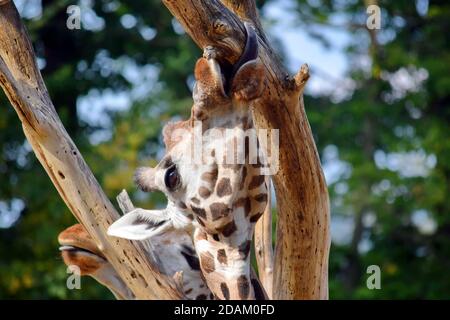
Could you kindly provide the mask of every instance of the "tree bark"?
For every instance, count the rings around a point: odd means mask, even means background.
[[[63,200],[77,219],[87,230],[112,265],[138,299],[178,299],[183,297],[171,279],[160,273],[157,263],[150,261],[141,244],[121,239],[111,239],[106,235],[107,227],[120,216],[104,193],[62,124],[55,110],[35,61],[35,56],[29,38],[12,1],[2,0],[0,6],[0,83],[21,121],[24,132],[36,155],[48,174]]]
[[[204,1],[198,0],[185,1],[163,0],[164,4],[177,19],[199,47],[204,49],[208,46],[213,46],[218,53],[219,62],[232,64],[237,61],[242,52],[245,42],[244,26],[242,20],[253,22],[259,38],[259,57],[266,68],[266,88],[262,97],[254,102],[252,108],[256,128],[278,129],[280,140],[280,155],[279,170],[273,177],[277,197],[278,217],[273,289],[274,299],[328,299],[328,259],[330,242],[329,229],[329,205],[328,192],[310,127],[305,114],[302,96],[303,88],[309,76],[308,69],[305,65],[293,78],[289,76],[277,58],[262,30],[253,0],[224,0],[222,4],[219,0]]]

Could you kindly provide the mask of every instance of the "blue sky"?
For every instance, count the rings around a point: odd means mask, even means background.
[[[286,66],[291,73],[295,73],[303,63],[307,63],[310,67],[311,77],[306,89],[309,93],[320,93],[325,91],[340,80],[343,80],[348,67],[348,62],[342,50],[350,43],[351,35],[343,29],[339,29],[323,26],[317,26],[318,32],[330,42],[330,48],[325,48],[320,42],[309,35],[299,24],[298,18],[294,11],[295,5],[293,0],[278,0],[267,4],[264,8],[264,16],[268,19],[276,21],[273,25],[268,25],[266,30],[270,36],[280,39],[288,59]]]

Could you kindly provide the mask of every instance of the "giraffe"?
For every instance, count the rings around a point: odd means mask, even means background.
[[[193,92],[194,103],[191,109],[191,116],[187,121],[169,122],[163,129],[163,136],[166,147],[166,154],[155,168],[139,168],[135,175],[136,184],[144,191],[162,191],[168,198],[167,208],[163,210],[157,229],[147,230],[153,226],[146,221],[147,210],[129,213],[123,221],[119,220],[110,226],[108,234],[125,238],[141,240],[156,232],[165,232],[171,228],[182,228],[191,234],[202,272],[208,286],[217,299],[263,299],[267,296],[252,272],[250,261],[250,252],[255,223],[263,213],[268,199],[268,189],[261,162],[252,150],[258,143],[257,136],[247,134],[254,127],[249,105],[260,96],[265,87],[264,68],[258,57],[258,47],[255,31],[246,23],[247,40],[243,54],[234,67],[221,66],[215,58],[214,48],[206,48],[203,57],[198,60],[195,67],[195,84]]]
[[[92,238],[87,232],[81,224],[75,224],[62,231],[58,236],[58,241],[61,246],[60,249],[64,263],[68,266],[77,266],[80,270],[80,275],[84,276],[89,275],[109,289],[117,299],[134,299],[134,296],[99,249]]]
[[[82,276],[89,275],[108,288],[114,295],[118,299],[125,299],[129,300],[135,298],[131,291],[127,287],[115,270],[97,246],[92,238],[81,224],[76,224],[61,232],[58,237],[62,258],[67,266],[74,265],[78,266]],[[191,238],[186,232],[181,229],[174,229],[151,237],[152,248],[160,260],[165,273],[173,277],[181,270],[181,287],[187,299],[208,300],[215,298],[203,280],[200,270],[198,258],[193,247]]]

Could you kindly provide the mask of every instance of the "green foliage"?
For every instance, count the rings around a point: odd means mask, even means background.
[[[349,61],[357,61],[362,56],[369,57],[371,62],[369,70],[354,66],[347,73],[355,82],[356,88],[350,99],[331,104],[328,99],[307,97],[305,104],[313,131],[317,136],[319,151],[331,144],[337,147],[339,158],[350,166],[352,172],[329,184],[332,206],[332,217],[350,216],[355,226],[349,242],[344,244],[334,243],[331,250],[330,281],[330,298],[402,299],[407,298],[447,298],[450,293],[450,279],[446,273],[450,262],[447,251],[450,246],[450,203],[448,199],[450,180],[449,162],[450,152],[448,123],[450,119],[449,46],[448,35],[441,30],[448,30],[450,5],[444,1],[430,1],[427,13],[421,15],[413,1],[377,1],[382,13],[382,30],[375,30],[377,42],[371,41],[369,32],[365,27],[366,16],[364,2],[313,1],[322,5],[311,8],[311,1],[298,0],[298,13],[306,28],[332,24],[333,16],[342,15],[344,23],[338,27],[352,32],[353,40],[347,49]],[[379,163],[392,154],[420,153],[429,165],[427,174],[407,175],[401,171],[412,164],[410,158],[402,158],[397,169]],[[386,73],[394,74],[403,68],[409,72],[426,70],[427,77],[416,90],[407,90],[398,95],[392,94],[401,90],[402,83],[390,83]],[[382,290],[369,290],[366,286],[366,268],[372,264],[379,265],[382,273]],[[427,214],[436,224],[436,228],[430,232],[421,231],[413,222],[418,211]],[[370,242],[370,249],[358,250],[362,242]],[[352,23],[360,23],[361,27],[355,27]]]

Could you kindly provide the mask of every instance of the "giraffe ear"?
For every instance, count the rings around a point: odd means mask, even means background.
[[[231,89],[232,94],[233,98],[241,102],[249,102],[252,100],[259,98],[263,91],[265,84],[265,71],[264,67],[260,61],[257,59],[249,61],[240,67],[233,79]]]
[[[133,240],[144,240],[153,236],[160,234],[172,226],[171,220],[168,219],[164,210],[146,210],[138,208],[126,214],[113,223],[108,229],[107,234],[111,236]]]

